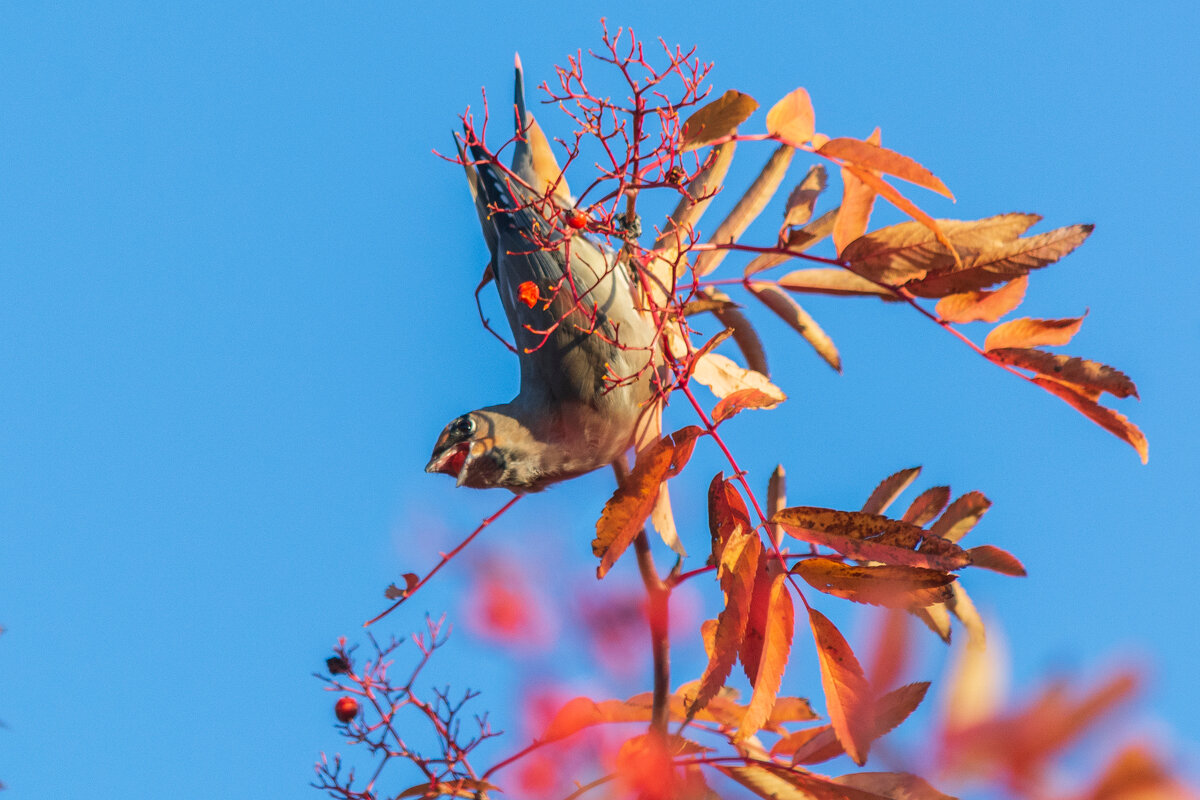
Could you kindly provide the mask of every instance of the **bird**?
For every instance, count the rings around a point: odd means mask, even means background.
[[[511,168],[515,181],[491,161],[483,145],[466,136],[472,159],[455,137],[490,257],[489,265],[519,354],[520,388],[513,400],[461,414],[444,427],[435,445],[425,472],[451,474],[459,487],[507,489],[518,494],[534,492],[613,463],[630,450],[653,415],[662,364],[652,315],[642,308],[636,272],[620,255],[561,222],[574,206],[544,134],[525,106],[523,72],[519,56],[515,60],[514,105],[517,130]]]

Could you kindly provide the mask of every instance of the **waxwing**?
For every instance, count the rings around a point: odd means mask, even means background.
[[[655,368],[662,360],[656,356],[655,327],[649,314],[638,309],[636,281],[630,269],[611,252],[556,219],[572,202],[545,136],[526,108],[520,59],[516,61],[515,111],[519,131],[511,168],[519,183],[492,164],[482,146],[472,145],[473,165],[458,146],[491,260],[490,267],[516,345],[520,368],[520,390],[513,400],[466,413],[450,422],[440,434],[425,471],[452,474],[459,485],[480,488],[503,487],[517,493],[540,491],[549,485],[611,464],[634,444],[635,430],[644,424],[656,390]],[[538,288],[538,299],[530,306],[518,293],[529,282]],[[550,204],[541,200],[552,189]]]

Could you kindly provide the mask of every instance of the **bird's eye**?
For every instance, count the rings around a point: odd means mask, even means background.
[[[451,433],[457,438],[466,438],[472,435],[476,429],[476,422],[471,416],[463,416],[454,421],[451,426]]]

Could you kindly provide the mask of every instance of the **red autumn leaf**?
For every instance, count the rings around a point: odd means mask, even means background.
[[[723,398],[715,405],[711,414],[714,423],[719,423],[734,416],[742,410],[772,408],[779,404],[778,398],[753,388],[749,388],[735,391]]]
[[[987,335],[983,349],[990,351],[1003,348],[1024,348],[1040,346],[1066,345],[1079,329],[1083,321],[1083,317],[1078,318],[1046,319],[1021,318],[1000,324]]]
[[[750,532],[753,528],[747,507],[733,481],[724,479],[723,473],[718,473],[711,481],[708,492],[708,508],[710,532],[712,539],[712,554],[709,566],[715,566],[720,558],[726,542],[735,532]]]
[[[995,322],[1019,306],[1024,298],[1028,283],[1028,275],[1021,275],[993,291],[970,291],[944,296],[936,305],[935,310],[937,314],[947,321],[955,323],[965,323],[977,321]]]
[[[843,185],[843,199],[834,222],[832,234],[836,251],[841,254],[849,244],[865,234],[867,230],[877,191],[862,180],[856,172],[844,166],[840,169]],[[877,146],[881,140],[880,128],[876,128],[866,141]]]
[[[537,303],[540,298],[539,286],[532,281],[524,281],[518,287],[518,300],[522,303],[531,308]]]
[[[766,126],[768,133],[793,145],[805,144],[814,136],[815,116],[810,98],[805,88],[797,88],[788,94],[771,108],[767,115]]]
[[[771,589],[776,575],[781,571],[776,556],[769,550],[764,548],[760,555],[759,564],[755,573],[755,578],[746,628],[739,650],[739,659],[752,688],[759,670],[759,665],[764,646],[768,618]]]
[[[791,570],[819,591],[856,602],[882,606],[902,608],[921,607],[947,601],[953,595],[950,586],[955,577],[939,571],[913,567],[885,565],[856,566],[825,558],[813,558],[799,561]]]
[[[1144,434],[1122,414],[1102,406],[1084,394],[1070,386],[1047,378],[1034,377],[1032,381],[1065,401],[1097,424],[1128,443],[1137,451],[1143,463],[1148,463],[1148,443]]]
[[[1093,401],[1098,400],[1102,392],[1108,392],[1118,398],[1138,397],[1136,385],[1123,373],[1116,369],[1094,361],[1033,349],[1005,348],[991,351],[988,358],[999,363],[1032,371],[1049,379],[1063,383]]]
[[[899,609],[888,609],[874,619],[872,626],[874,633],[870,662],[866,669],[869,681],[876,690],[882,690],[896,685],[908,669],[912,655],[912,638],[909,631],[909,616]]]
[[[735,133],[738,126],[748,118],[758,106],[757,102],[749,95],[730,89],[716,100],[703,106],[689,117],[683,124],[679,150],[686,152],[706,145]]]
[[[990,545],[982,545],[968,549],[968,553],[971,557],[973,566],[984,568],[1008,575],[1020,577],[1026,576],[1026,571],[1023,565],[1015,556],[1000,548]]]
[[[786,576],[780,574],[772,582],[769,594],[768,611],[762,651],[753,685],[754,689],[745,715],[735,737],[739,740],[756,733],[770,718],[790,654],[794,628],[794,611]]]
[[[871,706],[871,691],[858,661],[849,645],[833,623],[814,609],[809,609],[810,621],[816,644],[828,714],[837,737],[848,755],[859,765],[865,764],[874,728],[874,717]]]
[[[912,484],[921,471],[921,467],[915,467],[899,471],[886,478],[877,486],[864,504],[861,511],[872,514],[883,514],[891,504],[906,488]]]
[[[784,510],[770,520],[779,523],[789,535],[807,542],[831,548],[847,557],[865,561],[876,561],[899,566],[919,567],[946,572],[961,568],[969,563],[969,556],[953,543],[926,535],[923,529],[900,521],[861,512],[849,512],[810,507],[797,507]],[[923,539],[921,550],[910,549]]]
[[[892,175],[939,193],[953,200],[954,196],[942,181],[915,160],[867,141],[850,138],[836,138],[824,143],[816,152],[823,156],[840,160],[862,169],[872,170]]]
[[[916,498],[902,517],[903,521],[919,526],[926,525],[944,510],[950,498],[950,487],[946,486],[931,487]]]
[[[592,543],[593,553],[602,559],[596,574],[601,578],[607,573],[641,529],[654,507],[660,486],[672,468],[676,449],[668,437],[640,452],[634,467],[608,501],[596,526],[596,537]]]

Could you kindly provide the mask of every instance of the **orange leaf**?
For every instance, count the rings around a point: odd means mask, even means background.
[[[971,557],[973,566],[984,568],[1008,575],[1020,577],[1026,576],[1026,570],[1017,558],[1003,549],[990,545],[982,545],[968,549],[968,553]]]
[[[961,266],[961,262],[954,248],[938,222],[922,210],[890,184],[872,172],[852,167],[847,167],[857,178],[917,222],[926,227],[954,258],[956,268]]]
[[[1078,318],[1046,319],[1021,318],[1000,324],[987,335],[983,349],[990,351],[1003,348],[1023,348],[1050,345],[1065,345],[1077,333],[1083,323],[1083,317]]]
[[[955,577],[937,570],[889,565],[854,566],[826,558],[812,558],[798,561],[792,570],[819,591],[856,602],[898,608],[922,607],[949,600],[953,594],[950,586]]]
[[[791,755],[793,764],[816,764],[840,756],[844,750],[830,724],[792,734],[781,739],[771,750],[772,755]],[[872,725],[871,741],[883,736],[901,724],[921,703],[930,685],[927,681],[901,686],[874,701],[871,712]]]
[[[899,471],[884,479],[873,491],[861,510],[866,513],[877,514],[882,514],[901,493],[914,482],[921,470],[920,466]]]
[[[1148,462],[1148,443],[1144,434],[1123,415],[1115,411],[1102,406],[1070,386],[1047,378],[1035,377],[1031,381],[1056,395],[1097,424],[1128,443],[1136,450],[1144,464]]]
[[[396,795],[397,800],[413,797],[422,798],[433,798],[447,796],[465,798],[475,798],[489,791],[502,791],[495,786],[485,781],[466,778],[461,778],[455,781],[431,783],[427,782],[413,786]]]
[[[930,535],[942,538],[952,542],[958,542],[972,529],[991,506],[991,501],[979,491],[971,491],[957,498],[934,524],[929,529]]]
[[[753,688],[759,669],[759,665],[764,648],[771,592],[775,576],[782,571],[773,553],[764,548],[760,556],[759,564],[755,573],[755,579],[745,633],[739,649],[739,659],[748,680]]]
[[[689,117],[683,124],[679,152],[686,152],[706,145],[735,133],[738,126],[748,118],[758,106],[757,102],[749,95],[730,89],[716,100],[703,106]]]
[[[668,437],[638,453],[634,468],[608,501],[596,526],[596,537],[592,543],[593,553],[601,559],[597,572],[597,578],[603,578],[641,529],[654,507],[660,486],[672,468],[676,450]]]
[[[946,486],[931,487],[916,498],[902,517],[901,520],[915,525],[924,526],[944,510],[950,499],[950,487]]]
[[[898,800],[957,800],[942,793],[918,776],[906,773],[881,772],[842,775],[832,779],[835,783],[880,797]]]
[[[767,115],[766,122],[767,131],[773,136],[777,137],[793,145],[803,144],[811,140],[815,132],[815,116],[810,97],[804,88],[797,88],[788,94],[771,108]]]
[[[843,185],[843,199],[835,220],[832,234],[836,251],[840,254],[852,242],[866,233],[877,193],[876,189],[864,182],[854,170],[844,166],[840,169]],[[876,128],[866,141],[877,146],[881,140],[880,128]]]
[[[779,575],[772,582],[769,595],[769,608],[762,652],[754,682],[754,689],[745,715],[734,739],[741,740],[757,732],[770,718],[790,654],[794,627],[793,605],[785,575]]]
[[[860,665],[849,645],[833,623],[814,609],[809,609],[810,622],[816,643],[824,692],[828,706],[827,711],[837,737],[848,755],[859,765],[865,763],[873,733],[874,721],[870,701],[870,689]]]
[[[870,296],[879,297],[885,300],[899,300],[895,293],[845,269],[833,267],[834,268],[813,268],[797,270],[787,274],[778,280],[779,286],[790,291],[838,296]]]
[[[749,225],[762,211],[778,189],[793,157],[794,148],[782,144],[771,156],[757,177],[727,216],[718,226],[709,239],[710,244],[722,245],[736,243]],[[694,265],[695,274],[702,276],[712,272],[730,252],[727,248],[701,251]]]
[[[813,507],[793,507],[776,514],[771,521],[780,524],[789,535],[807,542],[831,548],[850,558],[902,566],[919,567],[941,571],[953,571],[969,564],[969,556],[956,545],[939,538],[927,536],[924,530],[908,523],[862,512],[849,512]],[[911,550],[923,536],[922,549],[918,551]]]
[[[755,409],[772,408],[778,405],[778,399],[757,389],[750,388],[735,391],[720,400],[713,409],[711,416],[714,423],[719,423],[746,409]]]
[[[1106,391],[1118,398],[1138,397],[1136,385],[1123,373],[1109,366],[1077,357],[1049,353],[1034,349],[1005,348],[992,351],[989,355],[992,361],[1033,371],[1052,380],[1067,384],[1076,391],[1094,401],[1099,399],[1101,393]]]
[[[936,313],[949,323],[966,323],[976,321],[995,322],[1016,308],[1023,300],[1028,284],[1028,275],[1021,275],[994,291],[971,291],[944,296],[936,305]]]
[[[926,168],[911,158],[869,142],[848,137],[831,139],[816,150],[818,154],[830,158],[835,158],[860,168],[886,173],[937,192],[953,200],[954,196],[940,179],[935,176]]]
[[[714,567],[718,562],[726,543],[733,534],[750,532],[754,527],[750,519],[747,507],[733,481],[724,479],[723,473],[718,473],[711,481],[708,492],[708,508],[710,532],[712,539],[712,554],[709,564]]]
[[[794,329],[799,332],[826,362],[837,371],[841,373],[841,362],[837,349],[832,340],[803,308],[777,286],[766,283],[757,282],[749,284],[749,288],[756,297]]]

